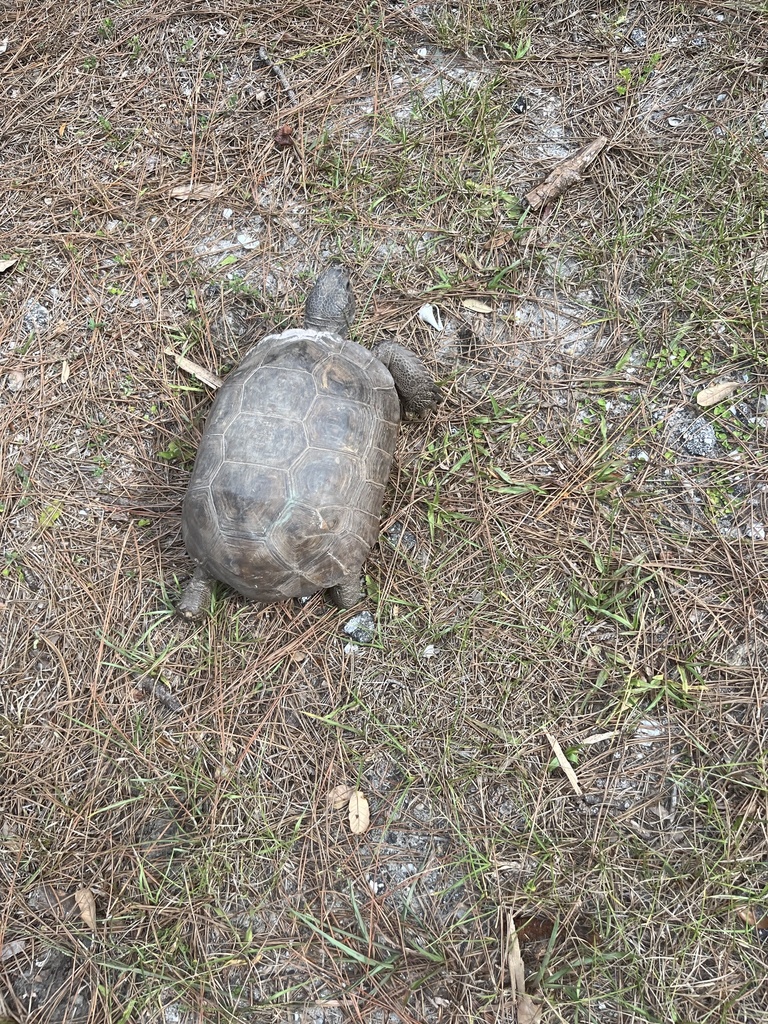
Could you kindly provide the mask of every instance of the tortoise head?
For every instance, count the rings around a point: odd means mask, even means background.
[[[332,266],[325,269],[320,275],[306,299],[304,324],[307,328],[335,333],[346,338],[355,313],[355,297],[348,271],[342,266]]]

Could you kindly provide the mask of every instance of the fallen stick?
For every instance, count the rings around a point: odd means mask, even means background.
[[[557,164],[544,181],[535,187],[524,196],[522,202],[524,207],[535,210],[560,196],[569,188],[581,181],[585,171],[596,158],[608,142],[608,137],[600,136]]]
[[[184,706],[179,699],[175,697],[168,687],[163,683],[150,677],[144,676],[133,678],[138,689],[149,696],[155,697],[166,709],[174,713],[179,713],[184,710]]]
[[[211,371],[190,360],[184,356],[176,353],[172,348],[165,348],[163,353],[172,357],[179,368],[190,374],[203,383],[212,388],[216,389],[222,386],[223,379]]]
[[[583,792],[579,784],[576,774],[568,760],[559,742],[555,736],[544,729],[544,734],[549,742],[561,769],[566,776],[578,798],[583,796]]]
[[[260,46],[258,50],[259,57],[264,64],[269,67],[279,82],[286,94],[292,106],[298,106],[298,99],[287,78],[281,67],[270,59],[264,46]]]

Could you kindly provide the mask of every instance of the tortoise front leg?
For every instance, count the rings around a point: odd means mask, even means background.
[[[406,413],[420,415],[435,408],[442,400],[440,390],[419,358],[409,350],[395,342],[385,341],[374,348],[373,353],[388,369],[392,377],[402,405]]]
[[[212,577],[199,566],[197,566],[192,577],[186,585],[176,606],[177,613],[186,620],[192,620],[202,617],[210,602],[211,594]]]
[[[331,600],[336,607],[343,609],[352,607],[362,600],[361,575],[361,567],[354,572],[343,578],[340,582],[329,589],[328,593]]]

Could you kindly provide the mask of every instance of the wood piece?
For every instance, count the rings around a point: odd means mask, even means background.
[[[298,106],[298,99],[287,78],[281,67],[270,59],[264,46],[260,46],[258,50],[259,57],[264,64],[269,67],[279,82],[286,94],[292,106]]]
[[[581,181],[585,171],[607,144],[609,138],[601,136],[581,148],[577,152],[558,163],[543,182],[536,186],[523,197],[523,206],[535,210],[559,197],[569,188]]]

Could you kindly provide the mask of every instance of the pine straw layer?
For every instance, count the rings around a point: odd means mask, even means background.
[[[604,3],[179,3],[10,1],[4,23],[0,256],[20,260],[1,274],[2,627],[0,995],[14,1019],[42,1021],[512,1021],[509,953],[516,926],[530,990],[550,1021],[762,1021],[766,1004],[768,885],[766,737],[766,385],[764,321],[766,167],[764,45],[768,24],[759,4],[636,4],[623,13]],[[447,396],[438,416],[403,428],[381,542],[366,566],[377,635],[370,648],[348,648],[341,615],[323,602],[258,608],[221,591],[206,622],[193,628],[173,617],[173,602],[189,570],[180,537],[180,500],[211,397],[164,353],[170,347],[223,374],[251,336],[297,322],[308,280],[332,257],[353,265],[360,298],[359,341],[395,332],[431,365]],[[568,153],[601,133],[611,141],[585,181],[544,214],[522,220],[516,200]],[[694,393],[719,379],[738,381],[739,392],[704,415],[717,444],[691,455],[674,424],[695,421]],[[358,786],[371,801],[372,830],[356,838],[326,796],[340,782]],[[425,301],[438,302],[448,329],[438,336],[415,315]],[[546,731],[573,763],[581,798],[556,762]],[[489,303],[491,316],[461,306],[468,297]],[[178,200],[171,191],[190,184],[202,198]]]

